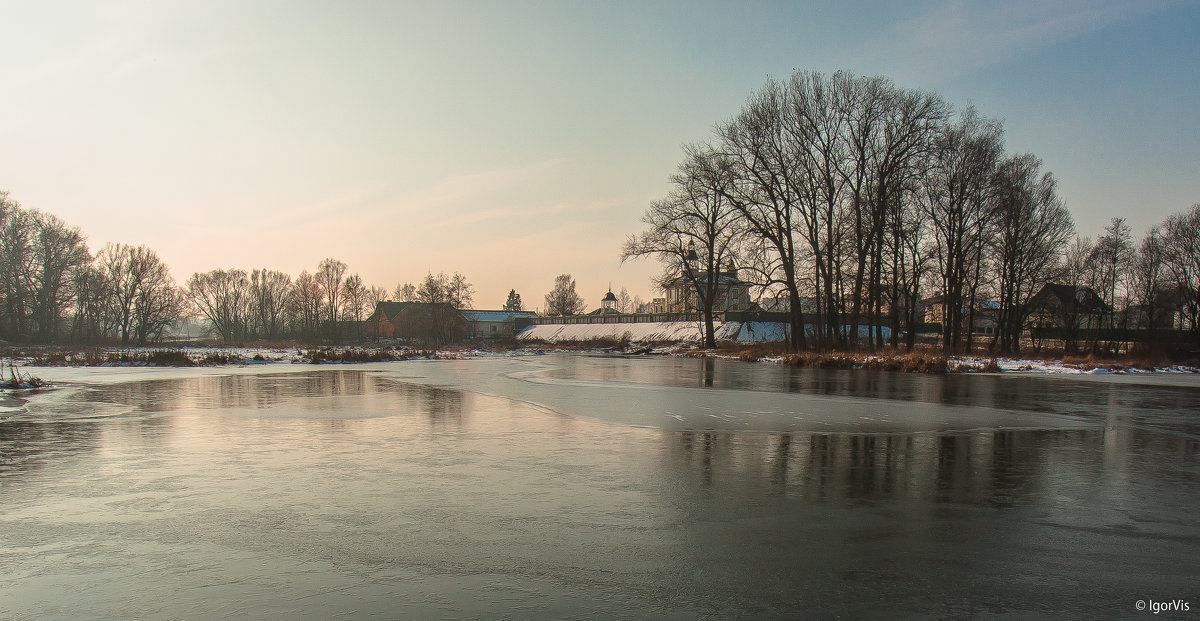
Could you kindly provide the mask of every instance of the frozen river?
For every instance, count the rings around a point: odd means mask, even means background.
[[[917,375],[807,370],[732,361],[552,355],[344,366],[270,365],[237,369],[44,369],[36,374],[60,380],[58,389],[8,403],[0,418],[0,619],[168,618],[630,618],[1165,618],[1135,607],[1181,600],[1200,612],[1200,381],[1183,379]]]

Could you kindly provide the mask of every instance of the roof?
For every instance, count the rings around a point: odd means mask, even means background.
[[[1111,311],[1108,307],[1092,288],[1050,283],[1044,286],[1030,301],[1030,306],[1036,308],[1045,308],[1051,299],[1055,299],[1062,307],[1071,311],[1086,314],[1102,314]]]
[[[413,301],[403,302],[386,301],[378,303],[372,317],[378,314],[382,313],[385,319],[389,321],[394,321],[399,314],[407,308],[413,308],[420,312],[428,314],[433,307],[454,308],[449,304],[444,302],[436,303],[428,303]]]
[[[399,302],[386,301],[378,303],[375,312],[377,314],[382,313],[385,318],[390,321],[394,319],[399,312],[406,306],[410,305],[413,302]]]
[[[499,323],[511,321],[521,318],[532,318],[536,317],[536,313],[532,311],[479,310],[463,310],[461,313],[467,321],[482,322],[495,322]]]
[[[617,297],[613,294],[611,290],[610,289],[602,299],[602,301],[617,301]]]

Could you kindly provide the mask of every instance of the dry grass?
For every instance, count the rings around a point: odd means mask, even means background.
[[[23,389],[35,389],[49,386],[50,384],[38,377],[22,371],[14,364],[10,361],[7,365],[7,377],[4,377],[5,373],[4,365],[0,362],[0,389],[18,390]]]
[[[965,362],[959,362],[948,371],[954,373],[997,373],[1002,371],[996,358],[992,358],[985,361]]]
[[[396,352],[390,349],[377,349],[355,348],[340,349],[332,348],[318,348],[299,353],[302,357],[313,364],[318,364],[328,362],[353,363],[358,362],[384,362],[409,359],[409,355]]]
[[[803,368],[828,369],[859,369],[913,373],[943,374],[949,371],[946,357],[942,354],[927,351],[865,353],[837,352],[820,353],[816,352],[806,352],[784,355],[781,360],[786,364]]]
[[[1065,366],[1078,368],[1085,371],[1100,369],[1116,371],[1140,370],[1151,371],[1171,365],[1170,361],[1163,357],[1143,355],[1137,356],[1128,355],[1122,356],[1101,356],[1094,354],[1062,356],[1061,363]]]

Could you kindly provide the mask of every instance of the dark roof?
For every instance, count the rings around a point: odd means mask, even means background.
[[[394,321],[398,314],[408,308],[413,308],[415,312],[423,312],[427,314],[435,307],[454,309],[450,304],[444,302],[436,303],[427,303],[414,301],[402,302],[385,301],[378,303],[375,311],[372,316],[382,313],[385,319],[389,321]]]
[[[406,306],[412,304],[412,302],[401,302],[385,301],[378,303],[374,314],[382,314],[384,318],[390,321],[394,319],[399,312]]]
[[[602,301],[617,301],[617,297],[613,294],[611,290],[610,289],[602,299]]]
[[[1030,307],[1035,308],[1046,308],[1055,300],[1064,310],[1086,314],[1103,314],[1111,311],[1094,290],[1088,287],[1078,287],[1071,285],[1048,283],[1030,299]]]

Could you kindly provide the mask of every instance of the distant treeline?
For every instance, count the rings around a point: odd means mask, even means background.
[[[1016,351],[1033,312],[1030,299],[1048,282],[1093,289],[1110,309],[1103,322],[1159,327],[1164,313],[1173,312],[1179,328],[1200,331],[1200,205],[1166,220],[1136,243],[1125,220],[1117,217],[1096,241],[1076,238],[1074,222],[1056,192],[1055,180],[1034,154],[1006,154],[1001,123],[969,107],[956,111],[938,94],[901,88],[887,78],[798,72],[785,81],[768,80],[732,119],[718,124],[710,141],[687,146],[667,197],[652,204],[642,220],[648,227],[626,241],[623,257],[655,256],[665,264],[663,283],[682,276],[696,287],[698,308],[709,316],[723,294],[720,274],[732,260],[750,275],[764,294],[784,299],[790,309],[792,348],[834,349],[914,344],[918,326],[924,322],[922,300],[936,295],[944,310],[942,342],[948,351],[973,347],[973,317],[985,302],[998,313],[988,345],[1002,352]],[[899,326],[885,339],[882,325]],[[815,334],[801,328],[818,322]],[[874,327],[860,336],[858,325]],[[712,321],[706,322],[711,345]]]
[[[110,243],[93,255],[82,231],[47,213],[23,207],[0,190],[0,313],[0,338],[10,341],[44,343],[141,344],[161,340],[171,327],[188,317],[204,318],[214,335],[228,342],[285,339],[313,342],[362,337],[362,321],[388,294],[384,288],[366,285],[358,274],[347,275],[347,264],[332,258],[321,261],[314,272],[303,271],[296,277],[270,269],[220,269],[194,274],[179,287],[165,263],[149,247]],[[457,308],[470,307],[473,289],[462,275],[429,274],[419,285],[405,283],[394,288],[395,299],[450,303]]]

